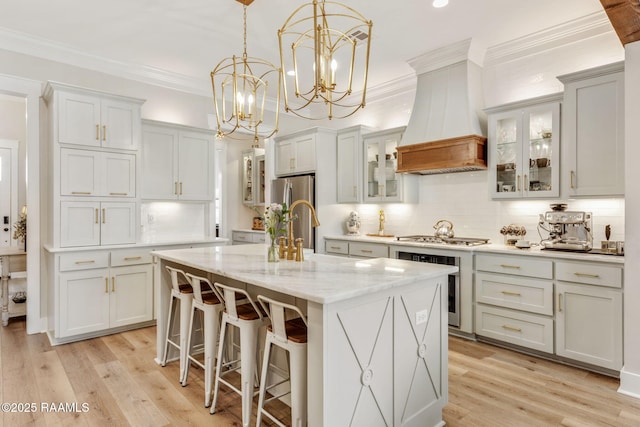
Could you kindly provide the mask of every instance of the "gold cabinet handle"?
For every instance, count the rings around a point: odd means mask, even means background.
[[[178,182],[176,182],[178,181],[174,182],[174,194],[177,195],[178,195]]]
[[[108,293],[109,292],[108,287],[108,277],[105,277],[105,293]]]
[[[575,189],[575,171],[572,170],[570,173],[570,187],[571,189]]]
[[[181,181],[179,184],[179,195],[182,195],[183,193],[183,184]]]
[[[560,292],[558,295],[558,312],[562,312],[562,295]]]
[[[125,192],[110,192],[110,195],[113,196],[126,196],[129,194]]]
[[[99,211],[97,207],[95,210],[95,224],[98,224],[99,222]]]
[[[89,195],[93,193],[90,192],[84,192],[76,191],[72,191],[71,195]]]
[[[330,246],[330,249],[338,250],[341,248],[338,246]]]
[[[517,332],[521,332],[523,330],[520,328],[507,325],[502,325],[502,327],[503,329]]]
[[[521,296],[521,293],[517,292],[506,291],[502,291],[500,292],[504,295],[515,296]]]
[[[112,292],[115,292],[115,276],[112,276]]]
[[[129,257],[125,257],[124,260],[124,261],[128,261],[139,260],[143,257],[140,256],[133,256]]]
[[[517,175],[516,183],[517,189],[517,191],[520,191],[521,190],[520,185],[520,177],[521,179],[520,175]]]
[[[295,158],[290,158],[290,169],[295,169]]]
[[[103,125],[103,136],[102,134],[103,138],[102,137],[103,141],[106,141],[106,125]]]
[[[523,191],[528,191],[529,187],[528,179],[528,175],[526,174],[524,174],[523,187]]]
[[[374,251],[370,250],[361,249],[361,252],[364,253],[371,253]]]
[[[102,223],[105,224],[106,224],[106,209],[104,208],[102,208]]]
[[[95,139],[99,141],[100,139],[100,135],[99,135],[100,133],[99,124],[96,124],[96,137]]]
[[[574,276],[575,275],[579,277],[597,278],[601,277],[597,274],[594,274],[578,272],[574,272]]]
[[[75,264],[79,265],[84,264],[95,263],[95,260],[78,260],[80,261],[75,261]]]
[[[505,268],[515,269],[519,269],[521,268],[520,266],[505,264],[500,264],[500,267]]]

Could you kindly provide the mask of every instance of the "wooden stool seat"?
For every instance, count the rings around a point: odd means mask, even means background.
[[[180,284],[178,285],[179,291],[180,293],[185,294],[191,294],[193,293],[193,289],[191,285],[189,284]]]
[[[219,304],[222,302],[220,300],[214,292],[210,292],[208,293],[203,293],[202,295],[202,299],[203,303],[209,305],[214,305]]]
[[[245,304],[237,305],[236,307],[237,313],[237,317],[242,320],[255,320],[265,318],[266,314],[260,306],[250,304],[249,302]],[[254,307],[256,307],[260,311],[259,315]]]
[[[298,317],[285,322],[285,328],[288,341],[289,340],[296,343],[307,343],[307,327],[302,318]],[[272,325],[268,325],[268,332],[273,332]]]

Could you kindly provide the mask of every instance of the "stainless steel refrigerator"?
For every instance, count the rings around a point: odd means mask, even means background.
[[[285,203],[290,207],[292,202],[302,199],[307,200],[315,209],[315,186],[313,174],[293,177],[279,178],[272,181],[272,185],[271,198],[273,203]],[[310,210],[306,206],[298,205],[293,213],[298,218],[293,221],[293,230],[295,238],[302,237],[304,241],[303,247],[314,249],[315,245],[315,232],[312,223],[312,218]]]

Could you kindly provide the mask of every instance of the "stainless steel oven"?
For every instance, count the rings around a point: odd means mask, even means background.
[[[448,275],[448,325],[456,327],[460,327],[460,279],[459,272]],[[437,255],[399,251],[396,258],[407,260],[437,264],[451,265],[460,267],[460,258],[455,256]]]

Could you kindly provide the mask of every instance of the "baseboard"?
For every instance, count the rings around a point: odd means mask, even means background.
[[[618,392],[625,395],[640,399],[640,374],[627,371],[623,368],[620,373],[620,387],[618,388]]]

